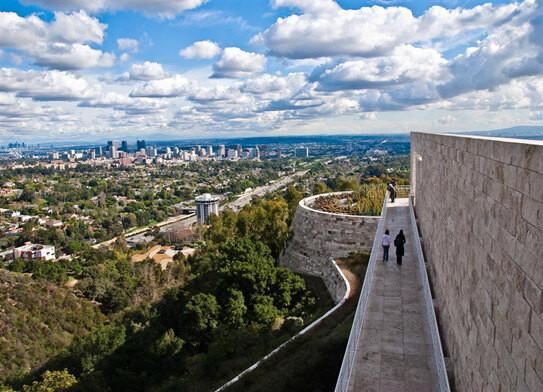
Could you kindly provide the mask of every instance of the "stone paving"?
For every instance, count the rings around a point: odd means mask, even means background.
[[[425,315],[423,294],[413,244],[413,236],[410,231],[408,199],[396,199],[395,203],[389,204],[385,225],[393,239],[402,228],[406,237],[405,253],[401,267],[396,264],[395,246],[391,245],[388,263],[382,263],[382,248],[375,268],[372,288],[370,292],[368,306],[358,346],[356,361],[350,380],[349,391],[394,392],[398,391],[417,392],[437,391],[437,380],[431,346],[431,338]]]

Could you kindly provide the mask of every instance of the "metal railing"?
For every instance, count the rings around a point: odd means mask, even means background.
[[[344,392],[348,391],[350,378],[355,364],[359,338],[362,330],[362,326],[367,306],[369,295],[373,281],[373,276],[378,255],[386,218],[387,209],[388,191],[384,199],[383,204],[380,221],[379,221],[372,248],[370,257],[365,275],[363,284],[350,333],[345,353],[335,389],[336,392]]]
[[[431,335],[432,345],[432,349],[439,387],[439,392],[449,392],[450,388],[441,342],[437,321],[434,309],[433,300],[431,293],[426,267],[416,220],[414,212],[413,197],[409,197],[409,207],[411,230],[414,240],[414,245],[417,261],[419,265],[419,270],[425,305],[426,316]]]
[[[410,193],[410,185],[397,185],[395,186],[396,192],[396,198],[405,198],[409,197]]]

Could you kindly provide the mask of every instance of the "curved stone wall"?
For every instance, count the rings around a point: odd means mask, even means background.
[[[301,200],[296,210],[292,225],[293,229],[293,236],[280,260],[280,264],[298,272],[321,277],[325,283],[330,293],[336,302],[343,298],[345,287],[341,277],[337,272],[329,258],[342,258],[353,252],[370,251],[380,217],[376,216],[361,216],[329,213],[311,208],[316,198],[327,195],[340,194],[350,192],[338,192],[313,196]]]

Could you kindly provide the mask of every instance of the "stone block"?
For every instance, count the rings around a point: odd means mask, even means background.
[[[530,224],[526,228],[526,240],[525,244],[529,246],[531,243],[539,247],[539,249],[543,249],[540,242],[536,242],[543,239],[543,204],[538,203],[526,197],[523,197],[522,219],[523,219]],[[539,254],[539,251],[534,253]]]
[[[530,367],[526,367],[526,377],[525,381],[529,391],[532,392],[538,392],[543,391],[543,383],[542,379],[538,376],[534,369]]]
[[[537,345],[541,351],[543,348],[543,320],[534,312],[531,313],[530,329],[529,331],[530,335]]]

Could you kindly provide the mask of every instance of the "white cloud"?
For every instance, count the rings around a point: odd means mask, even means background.
[[[236,47],[230,47],[224,49],[220,58],[213,64],[213,73],[212,77],[217,78],[239,78],[251,76],[252,74],[263,71],[266,65],[266,57],[261,54],[250,52],[246,52]]]
[[[0,47],[17,49],[30,56],[37,64],[51,68],[64,69],[77,69],[97,67],[111,67],[116,59],[113,54],[103,52],[88,45],[88,43],[94,43],[101,44],[104,38],[104,33],[107,26],[101,23],[95,18],[89,17],[84,11],[69,14],[55,13],[55,19],[49,24],[34,14],[23,18],[12,12],[0,12]]]
[[[137,53],[139,50],[139,41],[135,39],[129,38],[121,38],[117,39],[117,45],[120,50],[132,53]]]
[[[356,56],[369,57],[386,55],[397,46],[402,44],[437,39],[477,29],[485,28],[502,23],[515,14],[522,5],[516,4],[501,6],[484,5],[468,10],[457,9],[451,10],[440,7],[433,7],[420,17],[415,17],[409,9],[404,7],[387,7],[375,6],[349,10],[341,9],[334,1],[277,0],[273,2],[278,6],[297,6],[304,12],[300,15],[291,15],[285,18],[278,18],[276,22],[264,32],[252,38],[252,43],[265,45],[275,55],[295,59],[341,56]]]
[[[212,102],[225,101],[239,98],[239,90],[235,88],[221,85],[217,85],[212,87],[194,87],[188,96],[189,100],[203,104],[208,104]]]
[[[483,90],[471,91],[431,105],[431,107],[453,110],[470,110],[474,109],[494,111],[509,110],[532,109],[532,110],[543,109],[543,77],[539,76],[534,76],[518,80],[514,79],[505,84],[502,84],[491,90]]]
[[[135,80],[146,81],[153,80],[164,79],[169,76],[165,71],[160,63],[146,61],[142,64],[133,64],[130,69],[130,71],[126,73],[121,76],[120,80]]]
[[[142,12],[147,15],[168,19],[174,18],[178,14],[184,11],[196,8],[205,3],[207,0],[91,0],[24,0],[24,3],[37,5],[46,9],[52,10],[73,11],[84,10],[91,13],[108,10],[134,10]]]
[[[363,112],[360,116],[361,119],[364,120],[373,121],[377,119],[377,116],[375,112]]]
[[[299,9],[306,13],[311,13],[315,14],[322,13],[330,13],[337,12],[341,10],[340,6],[333,0],[272,0],[271,3],[274,8],[285,7],[294,7]]]
[[[123,111],[129,115],[136,115],[156,113],[160,113],[164,112],[168,104],[159,99],[143,98],[133,98],[117,93],[111,93],[111,92],[99,98],[80,103],[79,106],[83,107],[106,108],[111,108],[115,110]]]
[[[414,82],[420,82],[424,80],[439,80],[444,77],[446,61],[437,50],[428,48],[424,49],[408,45],[403,45],[395,48],[389,56],[355,60],[350,60],[336,64],[326,65],[315,70],[310,80],[319,82],[319,87],[324,90],[377,89]]]
[[[543,14],[541,8],[530,2],[525,2],[522,11],[509,22],[498,27],[484,39],[478,42],[477,46],[469,48],[450,62],[449,67],[452,78],[439,86],[439,90],[442,96],[447,98],[475,90],[493,89],[501,84],[508,83],[511,79],[543,74],[543,42],[541,38],[543,34],[543,25],[541,21]]]
[[[453,124],[456,120],[456,117],[453,116],[449,114],[441,117],[437,120],[438,124],[443,125],[449,125]]]
[[[61,41],[68,43],[85,43],[90,42],[100,44],[104,41],[104,33],[107,28],[107,25],[101,23],[95,18],[88,15],[83,11],[67,14],[60,12],[55,12],[54,17],[54,21],[51,23],[47,32],[51,39]]]
[[[164,98],[174,97],[187,95],[192,89],[192,83],[184,77],[180,75],[176,75],[169,78],[149,81],[142,85],[137,86],[131,91],[130,96],[133,97],[141,97]]]
[[[52,69],[67,70],[72,70],[99,67],[110,67],[114,65],[115,61],[115,55],[110,53],[103,53],[102,51],[94,49],[86,45],[76,44],[53,43],[44,45],[41,51],[37,51],[33,54],[34,60],[37,65],[44,66]]]
[[[51,71],[24,71],[13,68],[0,68],[0,91],[9,92],[15,92],[18,97],[28,97],[38,101],[72,101],[92,98],[97,95],[99,91],[99,87],[91,85],[83,78],[67,72],[53,70]]]
[[[195,42],[191,45],[179,51],[180,56],[185,58],[192,59],[210,59],[218,55],[221,50],[219,46],[214,42],[207,40]]]

